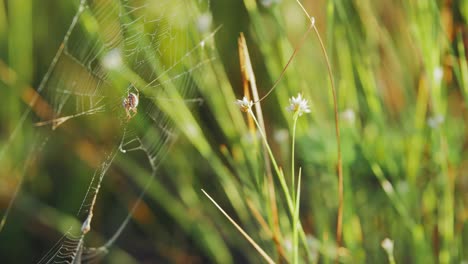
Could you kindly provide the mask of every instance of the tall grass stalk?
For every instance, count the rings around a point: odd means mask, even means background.
[[[314,24],[314,30],[319,41],[326,61],[327,67],[328,72],[331,84],[331,88],[333,96],[334,107],[335,125],[336,136],[337,144],[337,151],[338,155],[337,160],[338,186],[338,212],[337,217],[336,238],[338,249],[341,247],[342,241],[342,233],[343,211],[344,210],[343,205],[344,205],[343,200],[344,195],[343,194],[343,177],[342,158],[340,137],[339,118],[337,95],[333,76],[330,62],[324,45],[317,28],[316,28]]]
[[[273,240],[276,246],[279,256],[282,250],[280,245],[281,235],[279,224],[277,204],[276,203],[276,197],[272,172],[270,160],[266,146],[262,143],[262,148],[265,167],[265,171],[267,178],[267,187],[270,209],[272,232]],[[241,32],[238,43],[241,71],[244,85],[244,94],[249,95],[249,83],[252,95],[254,101],[259,101],[259,95],[256,83],[256,79],[251,62],[247,45],[243,34]],[[258,120],[262,130],[266,131],[261,104],[255,104],[255,109],[258,116]],[[249,115],[249,126],[252,121],[253,122]],[[251,129],[254,135],[255,129],[253,126]]]
[[[248,114],[251,116],[258,128],[261,136],[270,156],[272,163],[281,185],[286,202],[288,210],[292,220],[293,240],[293,263],[298,263],[299,251],[299,246],[298,239],[300,234],[303,243],[306,250],[307,256],[309,253],[305,233],[300,222],[299,215],[300,183],[300,179],[299,177],[297,191],[297,196],[292,196],[293,192],[290,191],[285,178],[284,173],[278,165],[268,142],[266,135],[259,125],[256,117],[251,108],[248,108]],[[300,114],[300,113],[296,112],[294,115],[294,121],[295,125]],[[295,130],[294,128],[293,137],[295,141]],[[294,171],[292,176],[294,179]],[[292,189],[296,188],[292,185]],[[292,143],[294,146],[294,141]],[[292,162],[294,163],[294,158]]]
[[[252,108],[248,108],[248,113],[252,118],[259,129],[259,132],[266,147],[271,160],[273,164],[273,167],[275,171],[278,176],[279,181],[283,191],[283,193],[286,199],[286,203],[289,210],[291,216],[293,216],[294,212],[294,204],[288,187],[285,179],[284,174],[278,165],[269,144],[265,133],[261,128],[255,115],[251,109]]]
[[[300,196],[301,190],[300,192],[301,184],[301,169],[299,169],[298,180],[297,185],[297,189],[296,194],[297,192],[295,203],[295,208],[293,220],[293,263],[297,264],[300,263],[299,260],[299,235],[300,217]]]
[[[295,161],[295,141],[297,121],[299,117],[300,112],[295,112],[293,118],[293,129],[291,147],[291,172],[292,192],[292,197],[296,197],[294,205],[294,213],[292,218],[293,220],[293,263],[299,263],[299,250],[298,229],[298,225],[300,225],[299,211],[300,199],[301,174],[301,170],[299,171],[296,195],[294,191],[295,187],[295,165],[294,167]]]
[[[299,0],[296,0],[310,21],[316,35],[319,41],[320,46],[325,60],[330,81],[331,85],[331,91],[333,96],[335,127],[337,146],[337,162],[338,186],[338,210],[337,214],[336,235],[336,240],[338,251],[341,246],[342,242],[342,228],[344,204],[343,197],[344,197],[343,192],[343,179],[342,158],[340,137],[339,116],[337,94],[335,86],[333,74],[330,61],[324,44],[317,28],[315,25],[315,21],[314,17],[310,16],[307,11],[304,7]],[[338,256],[337,259],[338,262]]]

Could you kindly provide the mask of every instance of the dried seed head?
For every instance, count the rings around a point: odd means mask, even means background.
[[[249,100],[244,96],[242,100],[237,99],[236,104],[240,107],[241,111],[246,112],[252,107],[253,103],[251,100]]]

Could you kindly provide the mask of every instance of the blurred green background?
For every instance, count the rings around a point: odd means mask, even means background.
[[[78,213],[93,175],[126,137],[160,138],[160,134],[180,134],[170,148],[148,145],[150,149],[117,154],[105,175],[95,208],[91,232],[85,238],[86,247],[100,247],[113,236],[155,170],[154,179],[121,236],[100,261],[104,263],[262,263],[263,259],[201,192],[205,189],[277,263],[291,263],[292,221],[277,176],[273,171],[279,224],[275,224],[267,189],[268,170],[265,166],[261,140],[234,103],[244,95],[237,40],[241,31],[245,35],[260,95],[264,95],[278,78],[296,46],[307,31],[310,22],[294,0],[204,0],[190,1],[122,0],[64,1],[2,0],[0,4],[0,162],[0,211],[6,222],[0,232],[0,263],[37,263],[68,230],[79,231],[84,218]],[[380,244],[386,237],[394,241],[394,255],[396,263],[466,263],[468,259],[468,138],[467,130],[468,70],[466,51],[468,47],[468,1],[371,1],[305,1],[304,5],[325,42],[338,92],[344,178],[343,248],[337,250],[335,240],[338,199],[336,169],[337,158],[333,104],[325,61],[317,37],[311,32],[274,92],[261,103],[268,141],[279,164],[286,174],[290,187],[292,116],[286,110],[289,97],[302,93],[309,101],[312,112],[299,119],[296,134],[295,168],[302,168],[300,218],[307,242],[300,246],[300,263],[333,263],[338,253],[342,263],[387,263],[390,258]],[[91,103],[77,93],[93,93],[91,102],[105,102],[106,111],[71,118],[53,130],[48,126],[37,126],[37,122],[47,121],[48,106],[60,116],[77,114],[92,109]],[[127,94],[129,82],[141,91],[141,105],[136,116],[128,121],[120,103]],[[117,70],[105,62],[112,50],[121,50],[126,68]],[[157,99],[154,90],[173,98],[183,95],[188,99],[183,104]],[[75,19],[77,23],[66,43],[64,37]],[[41,99],[31,105],[37,90]],[[149,83],[155,86],[153,90],[140,88]],[[63,90],[76,93],[65,99]],[[80,7],[86,7],[81,15],[76,15]],[[272,233],[280,234],[275,243]],[[153,158],[159,166],[154,170]]]

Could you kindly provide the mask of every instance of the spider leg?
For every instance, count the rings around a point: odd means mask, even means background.
[[[125,109],[126,113],[127,121],[131,119],[131,114],[129,110],[127,109]]]
[[[134,89],[132,90],[135,90],[137,98],[138,96],[139,98],[139,90],[133,85],[130,87]]]

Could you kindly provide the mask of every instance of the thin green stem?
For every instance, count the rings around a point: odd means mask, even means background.
[[[293,120],[293,125],[292,142],[291,147],[292,145],[291,156],[291,173],[292,191],[292,197],[295,197],[295,192],[294,194],[295,186],[295,165],[294,167],[295,161],[295,143],[296,127],[298,118],[298,114],[297,111],[294,115]]]
[[[249,108],[248,112],[252,117],[257,127],[266,146],[275,170],[277,174],[286,199],[288,208],[292,218],[294,221],[294,207],[292,199],[290,195],[289,190],[286,183],[283,172],[282,172],[277,164],[264,132],[261,128],[254,114],[250,108]],[[300,234],[300,236],[306,250],[307,255],[310,256],[310,252],[307,250],[308,246],[305,232],[300,224],[298,227]]]
[[[295,142],[296,128],[298,116],[298,112],[296,112],[293,117],[293,127],[292,140],[291,145],[292,143],[291,158],[291,171],[292,193],[292,197],[295,197],[295,165],[294,167],[295,161]],[[295,200],[294,206],[295,208],[293,216],[293,263],[297,264],[298,262],[298,241],[297,237],[298,233],[297,234],[298,229],[297,225],[298,217],[298,199]],[[297,195],[299,195],[300,182],[298,180],[298,188]]]
[[[336,237],[337,247],[340,248],[342,244],[342,232],[343,210],[343,188],[343,181],[342,158],[340,136],[339,119],[338,108],[337,95],[332,72],[331,65],[325,47],[318,30],[314,25],[313,27],[320,44],[327,66],[329,77],[331,84],[331,88],[333,97],[334,107],[335,122],[335,126],[337,145],[338,156],[337,159],[338,189],[338,209],[337,218]]]
[[[337,144],[337,152],[338,150],[337,159],[338,189],[338,206],[336,235],[337,247],[341,247],[342,233],[343,204],[343,179],[342,162],[341,145],[340,138],[339,119],[338,108],[337,95],[332,72],[331,65],[326,49],[319,32],[315,25],[315,21],[314,17],[310,16],[305,8],[299,0],[295,0],[309,19],[317,37],[319,41],[320,46],[326,62],[329,78],[330,79],[334,105],[335,125]]]
[[[299,262],[299,239],[298,234],[299,236],[299,231],[298,227],[300,226],[299,209],[300,205],[300,198],[301,178],[301,170],[299,170],[298,180],[297,187],[297,194],[295,204],[295,208],[293,220],[293,263],[298,264]]]
[[[277,164],[275,158],[269,145],[266,137],[265,133],[259,124],[258,121],[255,116],[251,109],[249,108],[248,112],[251,116],[257,126],[263,140],[266,147],[272,163],[276,173],[277,173],[280,183],[286,198],[288,207],[291,214],[292,217],[293,215],[294,209],[294,205],[291,197],[285,180],[284,175]]]
[[[313,24],[310,25],[300,41],[299,42],[295,47],[293,52],[280,74],[280,75],[268,92],[262,97],[257,101],[254,102],[256,103],[263,101],[266,97],[270,95],[280,82],[284,76],[287,69],[293,60],[304,43],[309,33],[313,27]]]

